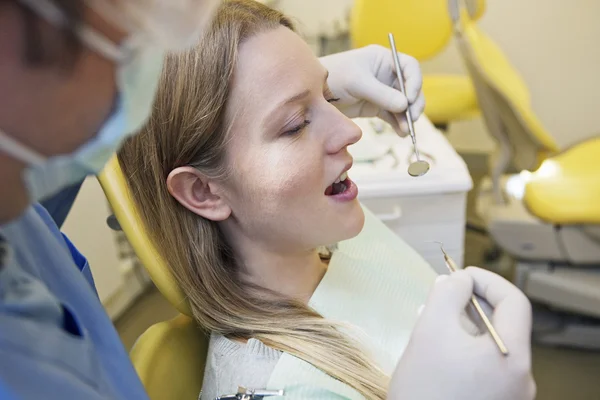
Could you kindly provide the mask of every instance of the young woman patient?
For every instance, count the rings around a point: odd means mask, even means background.
[[[161,255],[167,260],[176,280],[187,295],[196,320],[212,334],[201,399],[210,399],[236,390],[239,385],[263,389],[282,354],[287,352],[309,363],[368,398],[385,398],[389,378],[364,350],[360,340],[344,333],[336,321],[326,320],[308,302],[337,256],[319,249],[359,235],[366,217],[357,199],[357,189],[346,173],[353,163],[347,148],[361,138],[361,130],[335,107],[336,97],[327,87],[327,72],[284,15],[252,1],[227,1],[220,7],[207,38],[184,54],[168,56],[152,117],[140,134],[126,142],[118,157],[142,218]],[[398,274],[402,274],[402,260],[398,260]]]

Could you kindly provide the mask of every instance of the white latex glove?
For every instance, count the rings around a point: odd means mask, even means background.
[[[530,340],[532,319],[530,302],[521,291],[499,275],[478,268],[470,267],[465,270],[438,278],[416,325],[409,343],[393,375],[388,396],[389,400],[439,400],[457,399],[464,400],[530,400],[535,398],[536,388],[531,372],[531,347]],[[469,301],[473,290],[494,308],[492,322],[510,352],[507,357],[502,356],[489,333],[474,336],[466,330],[461,320],[461,314]]]
[[[422,91],[422,74],[418,61],[412,57],[399,53],[400,62],[405,81],[406,96],[400,92],[391,50],[379,45],[371,45],[361,48],[347,51],[319,58],[330,73],[328,83],[331,92],[341,100],[335,103],[342,112],[350,118],[363,117],[379,117],[392,125],[397,132],[403,136],[409,134],[404,113],[409,103],[414,122],[418,119],[423,112],[425,105],[425,100]]]

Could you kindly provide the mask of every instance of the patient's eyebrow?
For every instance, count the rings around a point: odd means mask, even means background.
[[[281,102],[268,113],[269,116],[276,112],[277,111],[282,107],[288,104],[296,102],[301,100],[309,96],[311,92],[310,92],[309,88],[305,90],[292,96]],[[324,84],[326,85],[328,77],[329,77],[329,71],[325,69],[324,78]]]
[[[295,102],[301,100],[305,98],[310,94],[310,90],[306,89],[308,90],[306,90],[291,97],[279,104],[278,108],[284,105]],[[325,69],[324,78],[325,85],[329,76],[329,71]]]
[[[285,105],[296,102],[305,98],[311,93],[308,89],[302,92],[295,95],[280,103],[275,109],[277,109]]]

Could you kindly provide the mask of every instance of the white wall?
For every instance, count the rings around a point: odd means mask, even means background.
[[[508,58],[521,73],[531,92],[533,108],[548,131],[562,147],[600,133],[600,24],[600,0],[488,0],[487,11],[480,23],[482,28],[505,52]],[[301,21],[310,30],[333,25],[326,20],[345,16],[351,0],[279,0],[280,7]],[[462,150],[487,151],[493,148],[493,144],[480,121],[456,124],[450,131],[450,139],[456,147]],[[425,73],[435,73],[462,72],[462,63],[454,47],[450,46],[444,53],[432,60],[422,64]]]

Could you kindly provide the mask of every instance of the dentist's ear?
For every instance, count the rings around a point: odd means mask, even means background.
[[[222,221],[228,218],[231,213],[231,209],[223,197],[218,194],[215,186],[212,181],[195,168],[190,166],[176,168],[170,172],[167,178],[167,187],[170,194],[183,206],[194,213],[207,219],[214,221]]]

